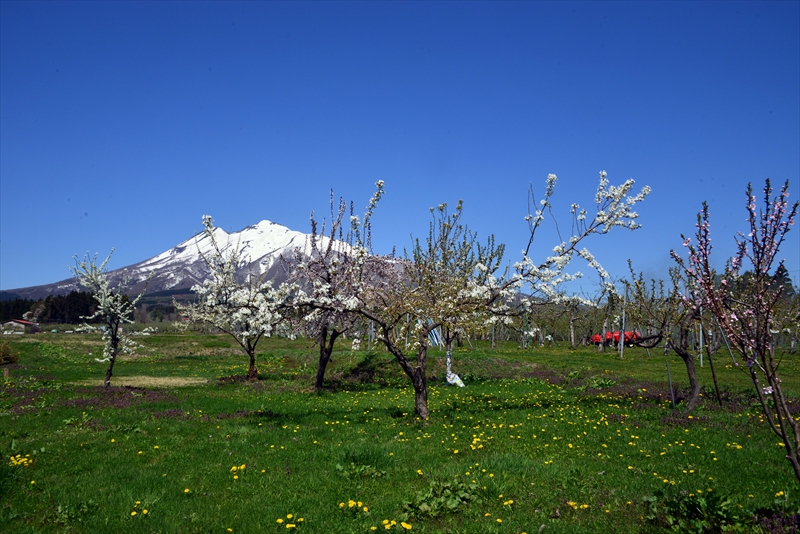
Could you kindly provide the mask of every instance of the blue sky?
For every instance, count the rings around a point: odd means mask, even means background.
[[[568,206],[574,202],[590,208],[601,169],[614,184],[632,178],[654,190],[638,210],[643,229],[598,236],[586,244],[613,276],[625,276],[629,257],[647,276],[666,276],[670,248],[681,249],[680,233],[691,234],[703,199],[710,203],[718,266],[733,252],[733,233],[745,230],[744,189],[751,180],[759,190],[768,176],[776,183],[791,180],[791,201],[800,196],[800,2],[333,3],[223,2],[0,2],[0,289],[51,283],[68,277],[72,256],[116,249],[111,268],[132,264],[163,252],[201,229],[201,215],[211,214],[219,226],[233,232],[265,218],[307,232],[309,211],[326,214],[330,188],[364,208],[378,178],[386,182],[386,194],[374,218],[374,246],[379,253],[410,246],[410,235],[425,237],[431,205],[464,199],[466,223],[483,239],[491,233],[507,247],[506,259],[514,263],[527,242],[527,184],[541,194],[548,172],[559,175],[554,202],[562,229],[569,224]],[[800,282],[800,227],[796,225],[781,253],[796,285]],[[549,229],[534,245],[532,258],[544,258],[557,242]],[[589,279],[570,287],[590,294],[594,289]]]

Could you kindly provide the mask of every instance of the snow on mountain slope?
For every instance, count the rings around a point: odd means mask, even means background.
[[[211,238],[201,233],[182,242],[175,247],[142,262],[109,272],[115,284],[125,275],[129,280],[127,292],[131,294],[140,292],[145,286],[148,294],[162,291],[187,289],[202,282],[209,272],[203,257],[213,253]],[[278,283],[286,279],[279,261],[281,255],[288,259],[292,259],[297,248],[308,254],[310,250],[309,235],[267,220],[263,220],[238,232],[229,233],[216,227],[214,237],[224,254],[234,247],[238,247],[241,258],[248,261],[244,268],[248,269]],[[39,299],[51,295],[66,294],[80,287],[74,279],[68,279],[53,284],[8,290],[3,292],[16,294],[21,298]]]

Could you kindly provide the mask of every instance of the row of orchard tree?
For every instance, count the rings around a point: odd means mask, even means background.
[[[662,342],[685,361],[691,382],[690,409],[696,402],[699,393],[690,334],[699,323],[702,331],[712,325],[750,376],[772,430],[783,439],[789,460],[800,481],[800,427],[789,409],[778,375],[780,356],[776,351],[777,336],[787,332],[796,339],[799,322],[796,297],[787,305],[786,285],[774,282],[783,265],[776,255],[797,214],[798,204],[788,204],[788,181],[776,195],[767,180],[761,209],[750,186],[747,191],[748,233],[737,236],[738,251],[719,274],[711,265],[710,210],[704,202],[694,238],[684,238],[685,255],[672,251],[676,264],[670,281],[648,282],[632,271],[622,295],[584,244],[590,236],[606,234],[615,228],[637,229],[635,206],[649,194],[648,186],[632,196],[633,179],[613,187],[601,171],[594,216],[573,203],[571,236],[554,246],[550,255],[536,260],[529,254],[547,213],[552,214],[550,199],[556,186],[556,175],[548,175],[543,198],[537,202],[532,187],[529,191],[529,241],[513,267],[501,270],[505,248],[490,237],[483,244],[462,222],[461,201],[451,213],[446,203],[434,208],[427,238],[415,240],[403,256],[374,254],[371,247],[371,218],[385,190],[380,180],[362,218],[354,214],[353,205],[331,195],[331,218],[320,222],[311,214],[311,234],[305,247],[283,261],[289,275],[287,281],[275,288],[258,272],[241,272],[246,262],[236,246],[216,242],[212,217],[203,216],[204,231],[214,248],[204,259],[211,275],[195,289],[197,301],[175,306],[190,323],[210,325],[232,336],[249,358],[249,378],[257,378],[256,349],[259,340],[282,330],[292,335],[300,333],[318,340],[319,360],[315,386],[320,389],[336,339],[370,325],[372,335],[395,359],[414,387],[416,415],[428,419],[427,355],[433,331],[440,333],[447,352],[447,382],[458,383],[458,378],[450,372],[451,349],[458,336],[471,332],[518,332],[522,343],[553,337],[530,323],[546,306],[568,318],[572,344],[586,309],[602,317],[602,301],[607,309],[602,329],[612,328],[619,312],[643,335],[635,342],[650,349]],[[92,319],[102,318],[107,322],[105,359],[109,362],[105,384],[109,386],[115,357],[131,344],[119,326],[132,320],[132,311],[139,299],[121,299],[122,291],[109,288],[104,264],[86,257],[73,270],[83,285],[93,292],[99,306]],[[577,255],[600,275],[604,296],[594,300],[564,294],[560,287],[579,276],[566,271]]]

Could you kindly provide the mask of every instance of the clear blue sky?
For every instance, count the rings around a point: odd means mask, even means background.
[[[648,275],[666,275],[670,248],[681,249],[680,233],[691,234],[702,200],[710,201],[718,266],[733,250],[733,234],[745,229],[744,190],[750,180],[760,189],[765,178],[792,181],[790,200],[800,199],[800,2],[440,3],[116,2],[0,2],[0,289],[51,283],[68,277],[72,256],[117,249],[110,267],[123,267],[163,252],[201,229],[201,215],[209,214],[229,232],[266,219],[307,232],[309,210],[326,213],[330,187],[363,209],[378,178],[386,181],[386,195],[373,221],[376,251],[401,250],[427,231],[430,205],[464,199],[466,221],[482,238],[491,233],[508,246],[507,259],[516,262],[527,241],[526,190],[530,181],[541,194],[548,172],[560,176],[554,199],[564,229],[572,201],[589,208],[601,169],[617,184],[630,177],[654,190],[639,210],[643,229],[595,238],[587,244],[613,276],[625,276],[627,258]],[[795,226],[782,253],[796,285],[800,280],[800,225]],[[534,248],[533,259],[543,258],[556,242],[545,233]],[[590,282],[571,286],[591,292]]]

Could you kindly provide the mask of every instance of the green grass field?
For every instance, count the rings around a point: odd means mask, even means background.
[[[760,527],[751,518],[776,522],[773,512],[796,511],[798,487],[777,439],[763,422],[746,377],[724,353],[716,358],[724,405],[717,405],[707,364],[699,372],[706,389],[703,407],[691,414],[672,408],[666,377],[667,359],[677,390],[688,385],[681,359],[639,349],[626,350],[623,361],[616,353],[554,347],[520,351],[511,343],[494,351],[482,346],[454,353],[454,370],[466,381],[466,389],[443,386],[444,353],[433,349],[429,366],[431,419],[422,422],[413,417],[413,390],[387,353],[336,351],[328,373],[330,389],[318,394],[310,388],[316,368],[316,347],[307,340],[266,339],[259,348],[259,381],[243,382],[247,359],[224,335],[164,334],[137,338],[144,346],[137,356],[118,361],[110,392],[100,388],[106,365],[93,361],[102,351],[100,336],[39,334],[11,340],[21,359],[0,385],[0,529],[4,532],[235,532],[239,533],[300,531],[339,533],[385,531],[486,533],[553,532],[663,532],[673,522],[677,531],[713,532],[722,525],[745,532],[780,532],[775,525]],[[800,362],[788,355],[781,368],[787,391],[800,394]]]

